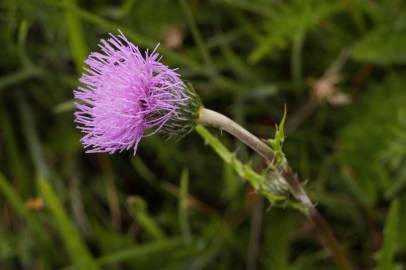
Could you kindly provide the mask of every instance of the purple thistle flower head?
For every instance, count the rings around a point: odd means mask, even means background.
[[[101,51],[91,53],[85,62],[88,66],[79,81],[85,85],[74,90],[74,96],[77,101],[76,105],[75,120],[80,130],[85,134],[81,140],[87,153],[104,152],[113,153],[131,149],[136,153],[137,147],[142,138],[158,132],[162,132],[170,137],[177,137],[185,135],[192,130],[195,125],[199,107],[201,106],[200,100],[193,90],[184,84],[175,70],[169,68],[160,62],[161,59],[155,48],[150,54],[147,50],[144,56],[135,45],[128,41],[122,32],[117,36],[112,35],[106,40],[102,39],[99,45]]]

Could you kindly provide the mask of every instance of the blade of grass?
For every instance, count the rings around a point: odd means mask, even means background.
[[[122,220],[122,214],[121,214],[119,198],[117,190],[114,179],[114,174],[110,158],[107,154],[102,153],[98,153],[97,156],[99,164],[103,177],[106,193],[106,197],[110,214],[111,220],[111,224],[113,229],[119,231],[121,226]]]
[[[196,257],[196,258],[193,262],[190,268],[191,269],[195,270],[208,269],[208,265],[214,261],[221,253],[224,248],[225,240],[224,238],[220,237],[220,239],[217,239],[212,242],[214,243],[210,245],[207,249],[202,252],[200,256]]]
[[[187,169],[183,169],[182,172],[180,180],[179,201],[179,219],[182,236],[185,242],[189,243],[192,239],[188,217],[188,192],[189,174]]]
[[[41,175],[45,179],[49,179],[49,171],[47,166],[44,160],[44,157],[39,138],[38,137],[36,129],[32,111],[30,109],[25,96],[22,92],[18,92],[18,107],[20,115],[22,127],[22,130],[26,140],[26,144],[30,154],[32,162],[34,163],[37,173]]]
[[[241,58],[238,54],[234,52],[232,47],[226,42],[224,42],[219,45],[221,51],[224,58],[228,63],[233,72],[236,76],[237,78],[241,78],[243,80],[252,82],[256,83],[260,82],[257,76]],[[224,35],[221,33],[217,35],[219,39]]]
[[[62,113],[69,112],[73,111],[75,108],[75,101],[73,100],[67,100],[58,104],[53,108],[53,112],[56,114]]]
[[[18,52],[20,60],[23,66],[32,66],[32,64],[27,54],[26,48],[26,44],[27,36],[29,28],[29,24],[27,20],[23,19],[20,24],[19,27],[18,31],[17,44]]]
[[[86,58],[88,53],[88,48],[86,44],[83,32],[83,28],[81,24],[80,20],[76,13],[69,9],[65,9],[66,27],[67,27],[68,37],[71,53],[76,66],[77,71],[80,73],[82,70],[83,62]],[[64,4],[67,6],[77,6],[77,0],[64,0]]]
[[[261,32],[260,34],[256,23],[255,23],[246,16],[245,17],[245,13],[239,11],[234,9],[235,8],[228,8],[228,11],[233,18],[234,21],[238,24],[238,28],[242,30],[244,34],[252,39],[257,42],[261,41],[262,36]]]
[[[136,5],[136,0],[124,0],[121,5],[120,12],[120,16],[123,17],[127,16],[132,9],[133,9],[134,5],[135,3]]]
[[[28,234],[31,236],[29,238],[35,241],[35,250],[26,250],[33,256],[40,254],[47,254],[50,256],[54,256],[53,248],[51,239],[50,235],[46,233],[46,229],[44,229],[37,214],[33,212],[28,209],[25,204],[23,199],[17,192],[3,174],[0,171],[0,195],[3,195],[5,199],[15,211],[16,215],[20,216],[23,221],[20,225],[13,228],[13,230],[19,228],[19,234],[22,234],[21,238],[25,238],[24,234]],[[37,262],[41,264],[47,262],[46,256],[38,258]],[[26,257],[18,251],[20,261],[24,261]],[[1,269],[1,263],[0,266]]]
[[[389,270],[396,269],[396,265],[394,259],[398,244],[398,236],[400,208],[400,204],[398,199],[391,201],[390,209],[387,217],[383,235],[384,235],[384,242],[382,247],[378,253],[377,260],[377,270]]]
[[[99,269],[95,261],[92,257],[89,251],[85,245],[78,232],[71,222],[56,194],[48,182],[44,180],[39,176],[37,183],[40,193],[44,198],[47,205],[56,222],[56,226],[76,267],[76,268],[86,270],[94,270]]]
[[[242,10],[249,11],[261,15],[265,16],[269,16],[270,10],[270,8],[261,4],[256,4],[255,1],[239,0],[216,0],[214,1],[222,4],[226,6],[230,6],[241,9]]]
[[[0,91],[8,87],[32,78],[40,76],[41,74],[40,70],[36,69],[32,67],[27,67],[15,72],[5,75],[0,78]]]
[[[164,194],[169,194],[175,198],[179,199],[179,188],[176,186],[166,181],[160,180],[158,178],[139,156],[131,160],[131,162],[134,168],[141,176],[143,178],[153,187]],[[190,207],[201,212],[205,213],[209,213],[214,216],[219,215],[211,207],[197,198],[192,196],[188,193],[188,201]]]
[[[111,31],[117,31],[117,29],[121,29],[130,39],[136,41],[139,46],[152,48],[156,46],[157,42],[149,38],[139,34],[127,27],[109,21],[92,13],[75,6],[64,4],[66,3],[52,0],[43,0],[44,2],[63,9],[68,9],[70,10],[83,20],[104,28]],[[204,75],[210,77],[213,72],[205,68],[195,61],[188,57],[164,47],[160,47],[159,51],[170,61],[171,61],[175,64],[187,67],[198,74]],[[244,87],[240,84],[236,83],[221,75],[216,75],[212,82],[223,90],[232,91],[243,91]]]
[[[138,45],[151,48],[156,46],[157,42],[149,38],[139,34],[132,30],[128,28],[118,24],[109,21],[92,13],[78,7],[62,2],[51,0],[43,0],[47,3],[65,10],[68,10],[73,13],[78,17],[86,21],[97,25],[97,26],[105,28],[111,31],[117,31],[117,29],[121,29],[129,38],[137,42],[137,46]],[[186,66],[195,71],[207,75],[208,73],[206,69],[201,67],[199,64],[193,61],[189,58],[174,52],[161,46],[160,50],[167,58],[175,63],[180,64]]]
[[[406,186],[406,167],[404,167],[400,169],[398,175],[399,175],[395,181],[394,180],[390,187],[389,186],[385,193],[385,196],[387,200],[394,198],[398,195],[403,191],[405,190]],[[403,146],[398,146],[401,147]]]
[[[0,103],[0,116],[1,124],[3,132],[3,137],[6,154],[8,158],[8,164],[11,170],[12,175],[12,179],[22,185],[23,190],[30,186],[27,181],[28,179],[28,175],[22,159],[19,152],[13,125],[12,125],[10,117],[7,111],[2,103]]]
[[[25,206],[24,202],[14,189],[10,183],[0,171],[0,193],[2,193],[6,199],[16,211],[18,215],[20,215],[28,224],[32,229],[37,236],[42,236],[42,228],[39,222]]]
[[[370,198],[365,191],[359,184],[355,179],[352,172],[350,168],[344,167],[342,170],[342,176],[343,174],[342,180],[344,184],[353,195],[359,202],[367,207],[369,207],[373,204]]]
[[[163,252],[175,249],[184,245],[182,239],[176,238],[171,238],[173,239],[162,240],[140,246],[130,248],[101,257],[97,261],[99,265],[107,265],[116,263],[131,259],[133,259],[141,257],[154,256],[158,255]]]
[[[18,96],[18,103],[23,129],[31,156],[36,168],[38,176],[37,181],[38,188],[40,193],[44,198],[46,204],[49,208],[52,215],[56,223],[56,227],[74,263],[79,269],[88,270],[94,270],[98,269],[89,251],[80,237],[76,229],[70,221],[69,218],[55,192],[45,178],[50,176],[50,171],[45,161],[40,141],[37,134],[34,120],[32,117],[33,114],[28,104],[24,95],[20,92]]]
[[[139,157],[133,157],[135,158],[131,159],[131,163],[137,172],[147,181],[152,185],[157,188],[161,188],[159,185],[157,177],[154,174],[148,167],[143,160]]]
[[[185,0],[179,0],[181,6],[184,14],[186,18],[187,23],[194,39],[203,58],[205,62],[206,66],[209,71],[211,75],[215,75],[216,71],[215,71],[213,62],[208,49],[204,42],[196,23],[195,19],[190,8],[186,3]]]
[[[295,88],[296,92],[300,90],[303,84],[302,71],[302,49],[304,44],[305,36],[305,32],[298,32],[293,38],[293,44],[291,54],[291,70],[292,78]]]
[[[163,240],[165,237],[163,232],[153,217],[151,217],[147,210],[146,204],[144,200],[140,197],[130,197],[128,200],[129,210],[130,214],[152,239],[157,240]]]

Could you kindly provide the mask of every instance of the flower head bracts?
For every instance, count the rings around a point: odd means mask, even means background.
[[[168,121],[183,117],[180,108],[188,105],[191,98],[178,73],[161,63],[159,55],[155,50],[142,56],[138,48],[133,44],[121,33],[117,37],[111,34],[107,41],[102,39],[99,45],[101,52],[92,52],[85,62],[88,66],[80,79],[85,86],[77,88],[74,92],[77,110],[75,114],[75,121],[85,134],[81,141],[88,153],[101,152],[113,153],[133,149],[135,153],[141,138],[160,131]]]

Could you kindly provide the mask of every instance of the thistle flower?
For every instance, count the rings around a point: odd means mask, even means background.
[[[140,52],[139,48],[127,40],[122,32],[117,36],[112,35],[106,40],[102,39],[99,45],[101,51],[91,53],[85,62],[87,66],[80,80],[84,87],[78,87],[74,92],[76,103],[75,121],[78,125],[77,127],[85,134],[81,141],[88,153],[101,152],[113,153],[131,149],[136,153],[137,147],[142,138],[159,132],[171,137],[179,138],[186,135],[194,128],[201,103],[199,98],[191,87],[186,85],[175,70],[169,68],[160,62],[161,58],[155,49],[150,53],[146,51],[144,55]]]

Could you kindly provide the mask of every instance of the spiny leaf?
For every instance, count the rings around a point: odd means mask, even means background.
[[[278,189],[272,186],[272,182],[268,181],[267,176],[259,174],[252,169],[249,165],[243,163],[232,153],[216,138],[210,133],[207,129],[200,125],[196,126],[196,131],[205,139],[206,143],[210,145],[219,156],[235,170],[238,175],[249,182],[257,191],[262,193],[270,202],[277,205],[282,201],[286,201],[286,197],[273,192],[273,191]]]
[[[285,137],[284,127],[287,113],[286,105],[284,108],[284,113],[280,123],[276,128],[276,130],[274,138],[268,140],[269,143],[274,152],[275,156],[275,161],[277,165],[283,167],[287,165],[287,161],[285,155],[283,151],[283,145]]]

